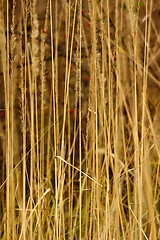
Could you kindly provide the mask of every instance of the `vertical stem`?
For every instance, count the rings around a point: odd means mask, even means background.
[[[82,131],[82,124],[81,115],[82,107],[81,90],[81,47],[82,31],[82,13],[81,15],[82,9],[82,0],[80,0],[80,8],[79,21],[80,26],[79,45],[79,153],[80,169],[80,175],[79,173],[80,181],[79,185],[80,187],[80,210],[79,214],[80,220],[79,219],[80,225],[79,239],[83,238],[82,237],[82,226],[81,228],[82,222],[82,210],[81,212],[82,204],[82,186],[81,177],[82,165],[81,167],[82,161],[82,151],[81,147],[82,141],[81,137]]]
[[[6,109],[7,117],[6,115],[7,137],[7,146],[6,163],[6,179],[8,179],[7,182],[7,197],[6,195],[7,201],[6,205],[7,211],[7,240],[10,239],[11,230],[10,227],[10,204],[9,206],[10,200],[10,178],[9,180],[10,170],[9,162],[10,154],[10,130],[9,126],[10,116],[9,99],[10,101],[9,86],[9,1],[7,0],[7,63],[6,86]]]
[[[53,26],[52,9],[52,1],[50,0],[50,18],[51,36],[51,47],[52,65],[52,77],[53,99],[53,108],[54,126],[54,149],[55,155],[56,157],[57,151],[57,147],[56,130],[56,113],[55,106],[56,108],[55,99],[55,82],[54,65],[54,58],[53,60],[54,55],[53,50],[54,50],[53,41]],[[57,171],[58,173],[57,166],[57,159],[55,158],[55,187],[56,203],[55,220],[55,231],[54,231],[56,235],[56,239],[58,240],[59,239],[58,232],[59,232],[58,229],[59,225],[58,220],[58,184]],[[57,29],[56,30],[57,32]]]

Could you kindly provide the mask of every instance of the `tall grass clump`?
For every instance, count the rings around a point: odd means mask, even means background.
[[[158,0],[145,1],[119,0],[112,1],[106,0],[70,0],[66,1],[50,0],[1,0],[0,5],[0,164],[1,168],[0,183],[0,239],[8,239],[96,239],[105,240],[122,239],[137,240],[150,239],[155,240],[160,239],[160,176],[160,152],[159,148],[160,132],[159,124],[160,116],[159,88],[160,84],[160,54],[159,49],[160,41],[158,28],[160,5]]]

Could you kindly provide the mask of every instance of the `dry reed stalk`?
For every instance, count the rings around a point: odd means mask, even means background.
[[[52,93],[53,101],[53,113],[54,121],[53,119],[54,125],[54,153],[56,156],[57,152],[57,145],[56,128],[56,114],[55,105],[56,107],[55,100],[55,85],[54,81],[55,77],[55,70],[53,58],[54,55],[53,54],[54,47],[53,44],[53,25],[52,8],[52,4],[51,0],[50,1],[50,19],[51,37],[51,47],[52,65],[52,69],[51,67],[52,75],[52,89],[53,95]],[[57,183],[58,179],[57,172],[57,163],[55,159],[55,197],[56,201],[55,218],[54,236],[58,239],[58,230],[59,226],[58,219],[58,188]]]
[[[26,74],[24,77],[24,69],[23,64],[24,56],[22,48],[22,23],[20,23],[20,61],[21,70],[20,71],[20,80],[21,98],[21,114],[22,114],[21,118],[22,126],[23,144],[23,206],[22,221],[22,225],[23,239],[25,240],[26,238],[26,214],[25,210],[26,206],[26,163],[25,159],[26,151]]]
[[[0,2],[0,51],[1,55],[0,70],[3,81],[6,111],[5,120],[5,131],[2,152],[6,152],[2,182],[0,188],[5,204],[1,202],[3,215],[0,234],[4,238],[24,239],[28,238],[33,239],[113,239],[158,239],[159,210],[157,206],[159,199],[159,131],[156,125],[159,119],[158,110],[158,104],[153,117],[148,105],[150,82],[159,86],[158,81],[154,75],[154,67],[158,69],[158,54],[154,51],[158,47],[159,39],[153,44],[152,33],[159,37],[154,15],[156,5],[154,1],[149,2],[141,1],[102,1],[90,0],[86,2],[81,0],[65,2],[46,0],[43,11],[37,0],[30,1],[14,1],[12,6],[8,0]],[[14,105],[19,94],[16,88],[17,84],[21,87],[21,116],[22,132],[21,137],[16,127],[19,120],[14,117],[17,111]],[[16,162],[14,152],[20,153],[18,147],[19,143],[23,146],[21,159]],[[23,198],[19,195],[18,177],[22,176]],[[21,2],[22,21],[17,21],[16,10],[19,6]],[[20,45],[20,67],[17,63],[16,45]],[[23,171],[18,176],[17,174],[23,162]],[[61,73],[62,64],[60,60],[64,61],[64,68]],[[62,39],[64,31],[66,38]],[[9,18],[9,11],[13,12]],[[61,49],[65,45],[65,50]],[[20,81],[15,75],[20,77]]]

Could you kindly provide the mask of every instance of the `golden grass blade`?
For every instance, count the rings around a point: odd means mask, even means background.
[[[103,185],[102,185],[95,180],[87,174],[85,173],[78,168],[74,166],[70,163],[66,161],[66,160],[59,156],[56,156],[54,157],[60,160],[73,168],[80,172],[81,171],[81,173],[91,180],[92,181],[99,185],[99,186],[103,187]]]

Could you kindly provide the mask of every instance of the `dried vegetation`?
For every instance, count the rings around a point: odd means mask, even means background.
[[[0,239],[90,239],[110,240],[117,239],[135,240],[150,239],[155,240],[160,239],[160,168],[160,124],[160,104],[159,100],[160,76],[160,5],[158,0],[105,0],[61,0],[0,0],[0,165],[1,169],[0,182]]]

